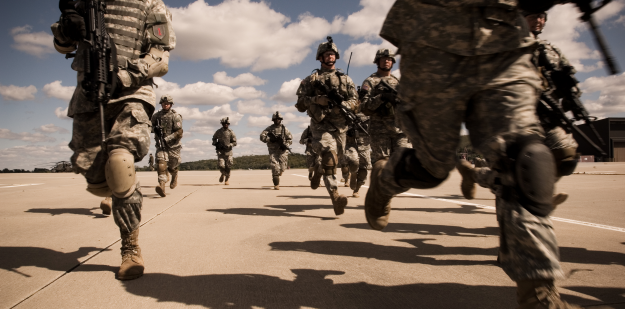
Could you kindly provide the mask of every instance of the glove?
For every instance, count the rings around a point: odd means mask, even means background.
[[[340,94],[338,89],[337,88],[333,88],[327,95],[330,100],[338,104],[341,104],[344,100],[343,96]]]
[[[381,100],[385,102],[389,102],[394,103],[396,101],[397,97],[395,94],[389,93],[385,93],[381,94]]]
[[[86,37],[86,25],[83,17],[74,9],[68,9],[62,12],[60,23],[61,27],[61,31],[64,36],[73,40],[74,41],[80,41]]]
[[[275,143],[277,142],[277,137],[274,135],[270,135],[269,138],[270,142]]]

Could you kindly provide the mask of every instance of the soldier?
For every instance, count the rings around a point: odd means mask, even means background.
[[[151,171],[154,171],[155,167],[154,169],[154,157],[150,152],[149,157],[149,167]]]
[[[224,182],[225,185],[229,185],[230,169],[233,164],[233,155],[232,150],[237,144],[235,133],[229,128],[230,123],[229,120],[229,116],[220,120],[222,127],[215,132],[212,139],[212,145],[216,146],[216,149],[221,175],[218,182]]]
[[[138,239],[143,197],[133,163],[141,161],[148,151],[150,143],[150,116],[154,112],[155,98],[153,87],[153,78],[165,75],[168,70],[169,52],[174,49],[176,42],[172,24],[171,14],[161,0],[132,0],[109,2],[107,6],[108,13],[104,14],[106,31],[110,36],[116,50],[117,60],[116,77],[119,82],[103,111],[104,115],[106,140],[104,147],[101,138],[101,116],[99,111],[94,111],[95,102],[90,102],[82,84],[85,77],[84,56],[89,46],[85,41],[86,27],[83,11],[83,2],[61,0],[59,4],[62,14],[59,22],[52,25],[55,49],[64,55],[77,51],[71,68],[77,71],[77,86],[68,107],[68,116],[73,118],[73,128],[72,139],[69,145],[73,152],[71,160],[75,172],[83,174],[87,182],[87,190],[93,194],[102,197],[112,197],[112,211],[114,219],[120,230],[122,263],[117,274],[118,280],[131,280],[143,275],[144,266]]]
[[[571,133],[567,133],[562,127],[551,124],[539,115],[541,125],[546,133],[544,143],[551,151],[556,161],[556,182],[563,176],[567,176],[573,173],[580,155],[576,151],[578,145]],[[542,61],[549,61],[554,73],[565,72],[573,77],[576,71],[570,64],[560,50],[549,42],[538,38],[547,21],[547,12],[542,12],[533,14],[526,10],[523,13],[533,36],[538,40],[538,49],[534,52],[533,63],[538,69],[547,70]],[[476,162],[475,170],[468,161],[459,160],[457,167],[462,176],[461,189],[466,199],[473,199],[475,195],[475,182],[486,188],[492,188],[495,177],[492,170],[488,166],[480,168]],[[568,197],[567,193],[562,192],[554,195],[553,202],[554,207],[564,202]],[[557,90],[551,92],[552,99],[564,106],[569,104]],[[579,88],[577,84],[571,89],[577,97],[582,96]],[[541,52],[545,57],[541,58]]]
[[[349,169],[350,179],[345,181],[346,183],[349,181],[349,185],[353,192],[352,196],[358,198],[359,194],[358,192],[360,187],[365,184],[368,172],[368,169],[371,165],[371,138],[362,129],[357,126],[351,126],[347,132],[346,152],[344,157]],[[362,113],[355,114],[360,118],[363,123],[370,119]],[[362,127],[366,130],[370,127],[366,125]]]
[[[357,93],[353,82],[350,77],[335,68],[335,63],[340,57],[339,50],[333,42],[331,37],[328,37],[328,42],[320,43],[316,55],[316,60],[321,61],[321,68],[316,70],[302,81],[297,92],[298,100],[295,106],[301,112],[306,112],[311,118],[310,127],[313,139],[313,149],[317,156],[311,181],[311,189],[318,189],[322,175],[332,201],[335,214],[339,215],[344,213],[344,209],[347,204],[347,197],[339,194],[335,175],[338,161],[344,154],[347,127],[347,121],[336,104],[340,104],[349,110],[354,110],[357,102]],[[326,91],[326,87],[331,89]]]
[[[270,162],[272,170],[272,178],[275,190],[279,190],[280,175],[287,169],[288,161],[289,146],[292,144],[292,135],[290,132],[282,123],[283,118],[277,110],[276,113],[272,115],[272,120],[274,124],[266,128],[260,135],[260,140],[264,143],[266,143],[269,151]]]
[[[162,109],[153,115],[152,120],[152,126],[155,134],[156,148],[157,169],[159,186],[154,190],[162,197],[166,197],[165,188],[166,183],[169,179],[167,173],[171,174],[170,188],[174,189],[177,185],[178,172],[181,159],[181,150],[182,146],[180,142],[183,136],[182,119],[181,115],[171,108],[174,104],[172,96],[166,94],[161,97],[160,102]]]
[[[396,61],[394,55],[387,49],[379,49],[376,53],[373,63],[377,65],[377,71],[370,76],[363,82],[360,93],[362,104],[361,108],[364,114],[370,116],[371,148],[371,159],[373,163],[382,158],[387,158],[394,152],[400,148],[412,148],[407,137],[397,125],[395,119],[395,112],[398,101],[396,88],[399,83],[399,79],[391,74],[391,69]]]
[[[370,227],[381,231],[388,223],[392,197],[411,188],[428,189],[440,185],[456,165],[455,154],[462,122],[466,124],[473,146],[488,160],[500,179],[497,189],[497,215],[501,230],[501,244],[500,265],[509,277],[517,283],[517,300],[521,308],[571,308],[561,300],[554,283],[555,278],[564,276],[559,261],[558,245],[549,215],[553,210],[552,199],[556,167],[552,152],[543,144],[544,134],[536,115],[536,104],[542,84],[531,61],[536,44],[516,6],[535,12],[541,12],[551,6],[554,2],[504,1],[450,4],[446,1],[436,0],[425,3],[418,1],[398,0],[388,13],[380,35],[397,47],[401,46],[402,60],[400,66],[402,77],[399,88],[400,104],[395,108],[398,124],[416,149],[400,148],[387,159],[379,159],[373,166],[370,186],[365,201],[365,214]],[[466,27],[467,23],[476,27]]]
[[[306,145],[305,151],[306,157],[307,167],[309,171],[308,177],[310,182],[312,178],[315,162],[316,156],[312,148],[312,134],[310,130],[310,126],[308,126],[303,132],[300,139],[300,144]]]

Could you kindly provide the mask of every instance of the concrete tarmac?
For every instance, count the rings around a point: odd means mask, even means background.
[[[155,193],[156,172],[139,172],[144,200],[139,240],[146,266],[145,276],[131,281],[117,281],[114,276],[121,262],[119,232],[111,217],[103,216],[99,208],[100,199],[87,193],[83,176],[72,174],[0,174],[0,308],[414,308],[516,308],[515,285],[495,263],[499,243],[494,196],[488,189],[478,188],[476,199],[467,202],[460,193],[460,177],[456,170],[440,187],[429,190],[412,190],[395,198],[389,224],[383,232],[369,229],[364,216],[364,198],[367,188],[361,188],[361,198],[350,198],[344,215],[335,216],[326,189],[310,190],[306,170],[289,170],[282,176],[280,191],[273,190],[270,171],[234,170],[228,187],[218,183],[218,171],[189,171],[180,173],[178,187],[162,198]],[[574,175],[562,179],[557,185],[557,192],[569,192],[570,198],[554,212],[553,219],[567,278],[557,282],[564,300],[590,308],[603,304],[625,309],[625,163],[581,163]],[[351,195],[349,187],[339,187],[342,194]]]

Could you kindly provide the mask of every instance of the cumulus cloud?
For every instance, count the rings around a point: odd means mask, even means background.
[[[310,122],[310,118],[307,116],[299,116],[293,113],[288,112],[290,113],[284,113],[283,115],[284,119],[283,121],[285,125],[296,124],[301,128],[303,123],[304,124],[306,125],[302,128],[305,128]]]
[[[256,89],[252,87],[239,87],[235,89],[234,88],[233,94],[238,98],[246,100],[250,100],[265,97],[265,93]]]
[[[353,44],[346,50],[345,55],[349,55],[353,52],[351,61],[351,65],[357,66],[372,65],[377,51],[382,48],[388,48],[392,53],[396,52],[396,48],[391,44],[384,40],[381,44],[373,44],[369,42],[365,42],[357,44]],[[343,61],[347,64],[349,57],[342,57]]]
[[[400,69],[395,69],[397,70],[394,70],[390,73],[393,75],[397,77],[397,78],[401,78],[401,74]]]
[[[34,100],[35,98],[34,94],[37,92],[36,86],[32,85],[25,87],[21,87],[13,85],[5,86],[0,84],[0,95],[2,95],[3,99],[9,101],[15,101]]]
[[[258,100],[254,100],[238,101],[237,104],[237,108],[238,112],[245,114],[249,114],[260,115],[271,113],[269,109],[265,107],[265,102],[257,99]]]
[[[11,29],[11,34],[13,37],[14,43],[11,47],[17,50],[22,51],[34,56],[41,58],[46,54],[55,52],[52,35],[45,32],[39,32],[33,33],[31,32],[32,28],[30,25],[28,25]]]
[[[58,80],[51,83],[44,85],[43,90],[47,97],[51,97],[60,99],[64,101],[69,102],[73,95],[74,91],[76,87],[74,86],[62,86],[62,81]]]
[[[0,149],[0,162],[2,162],[2,166],[0,168],[18,169],[27,169],[31,170],[37,167],[42,167],[49,168],[50,162],[64,161],[69,160],[72,153],[67,144],[69,143],[65,141],[52,146],[34,145],[25,145],[17,146],[5,149]]]
[[[367,38],[365,39],[377,38],[380,30],[387,14],[395,1],[396,0],[361,0],[360,4],[363,8],[359,11],[352,14],[345,20],[342,26],[341,32],[356,38]]]
[[[174,109],[182,115],[184,120],[196,120],[190,129],[191,132],[202,134],[213,134],[217,128],[221,127],[219,120],[222,118],[229,117],[231,125],[237,125],[244,115],[238,112],[232,111],[230,104],[226,104],[221,106],[217,106],[211,109],[204,111],[200,111],[199,108],[177,107]]]
[[[272,124],[272,122],[271,117],[265,116],[249,116],[248,119],[248,126],[256,127],[260,127],[264,128],[267,127]]]
[[[292,22],[288,17],[271,9],[266,2],[252,2],[248,0],[227,0],[217,5],[211,6],[203,0],[198,0],[185,7],[170,9],[176,22],[177,48],[175,54],[185,59],[197,60],[220,59],[223,65],[236,68],[251,67],[251,71],[259,71],[276,68],[286,68],[299,63],[311,52],[311,44],[322,39],[339,26],[339,20],[331,23],[324,19],[307,14],[299,15],[297,22]]]
[[[52,137],[45,135],[41,133],[30,133],[26,132],[18,133],[13,132],[8,129],[0,128],[0,139],[16,140],[28,142],[53,142],[57,140]]]
[[[60,133],[70,133],[67,129],[57,126],[51,123],[52,124],[43,125],[38,128],[34,129],[35,131],[43,134]]]
[[[596,77],[590,77],[580,84],[582,90],[585,94],[589,94],[599,92],[599,97],[595,100],[584,100],[584,104],[591,115],[602,117],[608,116],[611,114],[625,112],[625,73],[616,76]]]
[[[288,103],[294,103],[297,101],[297,97],[296,93],[298,88],[301,83],[302,79],[296,78],[289,81],[285,81],[281,86],[277,94],[271,97],[271,99],[279,102]]]
[[[67,106],[63,111],[62,107],[57,107],[55,110],[55,115],[60,119],[70,120],[71,118],[67,116],[68,108]]]
[[[263,85],[268,81],[249,73],[244,73],[239,75],[235,77],[229,77],[225,71],[214,73],[213,78],[214,83],[229,86],[256,86]]]
[[[211,83],[197,82],[192,84],[188,84],[182,87],[179,84],[167,81],[162,78],[154,78],[155,82],[159,87],[154,89],[158,98],[164,94],[168,94],[172,96],[175,104],[186,105],[222,105],[230,102],[238,98],[243,99],[254,99],[264,97],[265,93],[252,87],[239,87],[235,89],[227,86]]]

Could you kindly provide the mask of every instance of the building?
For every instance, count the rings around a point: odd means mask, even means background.
[[[583,156],[594,156],[594,161],[599,162],[625,162],[625,118],[621,117],[612,117],[594,121],[593,124],[598,134],[604,142],[604,145],[600,142],[595,134],[589,126],[584,124],[576,126],[598,146],[605,152],[605,155],[600,154],[587,140],[574,130],[573,134],[579,146],[577,151]]]

